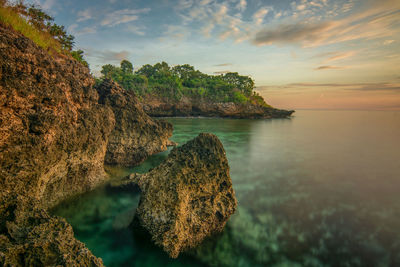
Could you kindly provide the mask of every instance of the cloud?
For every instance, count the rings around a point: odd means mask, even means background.
[[[249,39],[249,30],[251,21],[247,21],[243,20],[243,13],[247,7],[247,1],[239,0],[222,1],[208,0],[197,1],[191,0],[180,0],[178,5],[175,8],[178,16],[182,18],[182,22],[173,26],[187,27],[186,28],[185,32],[193,33],[195,30],[208,38],[218,37],[220,40],[224,40],[231,37],[236,42],[240,42]]]
[[[400,83],[398,83],[380,82],[382,83],[294,83],[288,84],[287,83],[286,88],[291,88],[298,87],[302,88],[307,87],[318,87],[339,88],[349,90],[373,91],[393,91],[400,92]]]
[[[232,72],[229,70],[225,70],[221,71],[218,71],[214,72],[214,74],[219,75],[228,73]]]
[[[145,27],[133,25],[126,25],[124,28],[125,31],[136,34],[137,35],[144,36],[145,34]]]
[[[346,67],[334,66],[324,65],[326,66],[320,66],[314,69],[315,70],[324,70],[339,69],[343,69]]]
[[[78,24],[75,23],[75,24],[70,25],[68,28],[68,32],[76,36],[95,33],[97,32],[97,30],[96,26],[80,28],[78,30]]]
[[[147,13],[151,10],[148,8],[145,8],[141,9],[129,9],[117,10],[106,15],[106,17],[102,20],[101,25],[104,26],[108,26],[110,27],[129,22],[137,20],[139,17],[138,15],[143,13]]]
[[[383,43],[383,45],[389,45],[395,42],[395,40],[385,40]]]
[[[188,33],[186,28],[184,26],[176,25],[166,25],[167,29],[165,33],[165,36],[168,37],[172,37],[175,39],[173,40],[179,39],[183,39],[187,34]],[[160,38],[162,39],[162,40],[166,38],[164,37]]]
[[[244,11],[246,9],[247,5],[247,4],[246,0],[240,0],[238,4],[237,5],[237,9],[241,10],[239,11]]]
[[[204,6],[208,5],[211,1],[212,0],[202,0],[200,3],[200,5]]]
[[[105,63],[118,63],[125,59],[126,59],[130,56],[130,52],[125,50],[119,51],[112,51],[108,50],[100,51],[96,51],[88,50],[87,53],[88,56],[97,58],[101,60]]]
[[[256,25],[261,25],[266,15],[268,14],[269,10],[266,8],[262,8],[260,9],[256,12],[254,13],[253,18],[255,22]]]
[[[234,64],[231,63],[224,63],[215,65],[213,66],[217,67],[226,66],[230,66]]]
[[[211,33],[214,28],[215,27],[213,23],[212,22],[210,23],[209,24],[204,26],[201,30],[201,31],[204,36],[209,38],[210,36],[211,38]]]
[[[308,7],[300,12],[297,9],[298,5],[293,1],[295,10],[290,18],[297,21],[297,23],[285,24],[272,24],[255,32],[252,39],[252,43],[257,45],[297,44],[306,47],[312,47],[362,39],[368,40],[392,37],[400,32],[400,28],[398,22],[400,19],[400,1],[396,0],[382,0],[380,1],[366,0],[364,4],[346,17],[341,16],[338,20],[333,18],[343,13],[343,11],[337,9],[339,5],[331,5],[332,11],[324,11],[325,16],[320,16]],[[311,2],[301,1],[302,4]],[[307,14],[301,14],[307,10]],[[349,9],[350,5],[344,8]],[[312,16],[307,15],[312,13]]]
[[[345,52],[329,52],[322,54],[319,55],[328,56],[330,57],[328,58],[323,61],[325,63],[340,60],[348,58],[353,56],[357,53],[354,51],[349,51]]]
[[[80,22],[85,21],[91,19],[92,19],[92,17],[90,9],[85,9],[87,10],[79,11],[77,14],[77,18],[78,16],[77,22]]]
[[[323,23],[310,25],[310,24],[299,23],[299,24],[280,25],[276,28],[272,29],[264,29],[256,33],[255,37],[253,40],[253,44],[258,45],[284,44],[303,42],[307,41],[310,42],[316,41],[320,39],[322,33],[332,28],[332,23],[328,22]]]
[[[42,8],[46,10],[50,10],[54,5],[55,4],[55,0],[47,0],[43,1],[43,3],[41,3]]]
[[[306,5],[304,4],[300,4],[297,6],[297,10],[301,11],[306,9]]]
[[[347,3],[346,3],[342,6],[342,10],[340,11],[345,12],[349,12],[354,6],[354,4],[352,0],[351,0]]]

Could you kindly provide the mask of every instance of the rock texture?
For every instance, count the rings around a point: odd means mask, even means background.
[[[260,105],[250,104],[238,104],[231,102],[223,103],[203,102],[193,101],[187,98],[183,97],[181,101],[174,103],[163,101],[159,99],[147,99],[143,102],[143,108],[149,116],[158,117],[177,117],[197,116],[212,117],[235,118],[245,119],[243,118],[254,119],[261,118],[265,119],[274,118],[283,118],[290,117],[294,111],[290,111],[277,109]]]
[[[115,164],[133,166],[141,163],[150,155],[166,150],[168,145],[173,145],[168,139],[172,136],[172,125],[165,121],[155,120],[151,119],[143,110],[138,100],[132,91],[127,91],[123,89],[117,84],[109,80],[105,80],[104,82],[96,87],[100,97],[99,102],[111,108],[115,116],[115,126],[109,139],[105,159],[105,163],[110,164]]]
[[[96,257],[86,248],[84,244],[75,239],[72,228],[64,219],[50,216],[46,211],[36,207],[40,204],[20,196],[11,198],[6,202],[1,202],[0,209],[1,218],[0,223],[0,266],[103,266],[102,260]]]
[[[88,69],[69,57],[56,54],[51,55],[34,44],[31,40],[0,24],[0,266],[53,266],[57,265],[78,266],[102,266],[102,261],[96,258],[78,241],[74,239],[72,228],[62,219],[49,216],[46,209],[55,205],[67,197],[90,190],[106,178],[103,165],[108,148],[113,153],[114,146],[108,145],[110,139],[114,145],[118,141],[135,144],[135,152],[121,150],[115,163],[125,163],[138,164],[149,155],[164,149],[172,130],[170,125],[164,122],[154,122],[139,108],[135,98],[129,95],[124,95],[115,85],[107,84],[99,86],[104,90],[111,93],[100,96],[94,86],[95,82]],[[125,126],[127,130],[123,138],[119,137]],[[135,123],[129,122],[129,116],[133,116]],[[129,111],[125,113],[121,111],[125,106]],[[133,134],[136,130],[141,132]]]
[[[113,112],[110,108],[98,103],[98,93],[93,89],[94,81],[90,74],[89,70],[74,60],[59,56],[52,56],[36,46],[32,41],[9,29],[0,27],[0,57],[1,61],[0,74],[0,187],[4,193],[9,194],[16,192],[20,195],[28,196],[38,200],[46,206],[52,206],[65,197],[85,191],[95,186],[105,178],[103,163],[108,140],[115,123]]]
[[[197,245],[206,237],[223,229],[227,220],[235,211],[237,204],[229,172],[229,167],[223,146],[217,137],[211,134],[201,134],[196,138],[190,141],[181,147],[173,149],[166,160],[148,173],[142,175],[132,174],[128,179],[138,184],[142,191],[141,200],[136,212],[136,222],[150,233],[156,244],[161,246],[171,257],[176,258],[180,252]]]

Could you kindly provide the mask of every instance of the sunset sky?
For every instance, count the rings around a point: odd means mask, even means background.
[[[223,0],[162,0],[156,1],[102,0],[74,0],[70,1],[52,0],[35,1],[56,18],[56,23],[65,25],[70,33],[76,37],[76,46],[84,50],[93,73],[98,74],[102,64],[118,64],[124,58],[134,63],[136,69],[142,65],[165,61],[171,65],[188,63],[203,72],[214,74],[232,71],[253,77],[256,81],[257,89],[265,98],[268,103],[279,108],[294,109],[365,109],[400,110],[400,0]]]

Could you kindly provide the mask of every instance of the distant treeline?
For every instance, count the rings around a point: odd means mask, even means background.
[[[254,82],[251,77],[239,75],[238,73],[234,72],[218,75],[209,75],[194,69],[194,67],[187,64],[170,67],[165,61],[154,65],[144,65],[138,70],[134,72],[132,63],[124,59],[118,67],[110,64],[102,66],[100,81],[105,78],[111,79],[118,83],[126,90],[133,90],[139,98],[144,99],[149,96],[156,96],[169,101],[180,101],[184,96],[194,100],[217,102],[252,103],[260,105],[268,106],[260,95],[254,91]]]

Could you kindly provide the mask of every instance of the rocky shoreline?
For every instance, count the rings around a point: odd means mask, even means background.
[[[64,219],[51,216],[45,211],[65,199],[90,190],[102,183],[108,178],[104,170],[104,163],[127,165],[138,165],[150,155],[165,150],[169,143],[168,139],[172,134],[172,126],[168,123],[152,119],[144,113],[133,93],[127,92],[114,83],[107,81],[96,87],[94,79],[87,68],[71,58],[54,53],[50,54],[37,46],[29,39],[9,28],[0,25],[0,187],[0,266],[45,266],[52,265],[75,266],[103,266],[102,261],[94,256],[83,244],[74,238],[72,228]]]
[[[190,98],[183,97],[181,101],[173,103],[154,98],[142,100],[143,110],[149,115],[153,117],[217,117],[226,118],[249,119],[259,119],[282,118],[287,118],[291,116],[294,111],[282,110],[262,105],[253,104],[249,103],[245,104],[239,104],[231,102],[220,102],[222,103],[192,101]]]
[[[29,39],[11,29],[0,24],[0,246],[0,266],[103,266],[102,260],[98,258],[79,241],[75,239],[72,227],[62,218],[51,215],[46,211],[66,199],[91,190],[108,179],[103,164],[134,166],[143,162],[148,156],[166,150],[167,146],[174,145],[169,139],[172,134],[172,125],[162,120],[155,120],[146,114],[133,92],[127,91],[108,79],[97,85],[88,68],[68,56],[46,52]],[[171,257],[177,257],[180,252],[197,245],[207,236],[222,230],[228,218],[235,210],[237,205],[229,175],[229,168],[223,147],[217,137],[206,133],[181,147],[173,149],[166,161],[157,168],[135,180],[142,189],[142,201],[136,216],[153,237],[154,241],[165,249]],[[159,211],[155,206],[171,203],[162,208],[170,214],[167,227],[154,216]],[[154,191],[163,192],[163,199],[158,196]],[[172,228],[178,221],[180,227]]]

